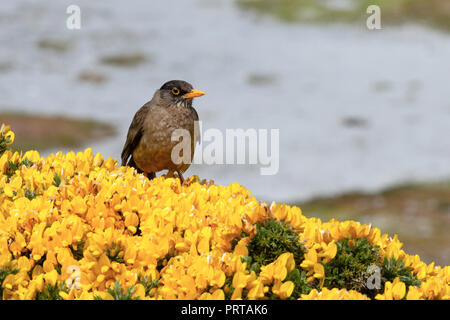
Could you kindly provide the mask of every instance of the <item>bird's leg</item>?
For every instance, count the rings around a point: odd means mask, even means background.
[[[181,184],[183,184],[184,180],[184,179],[181,172],[177,170],[178,175],[180,179]]]
[[[145,177],[146,177],[150,180],[154,179],[156,176],[155,172],[145,172],[143,173]]]
[[[174,171],[172,170],[168,170],[167,174],[165,175],[169,178],[174,178]]]

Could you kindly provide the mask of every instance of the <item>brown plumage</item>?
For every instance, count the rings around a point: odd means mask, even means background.
[[[175,164],[172,160],[172,148],[180,142],[178,141],[172,141],[172,135],[175,129],[183,129],[188,131],[191,137],[190,141],[191,151],[190,160],[194,159],[193,158],[196,142],[200,139],[198,127],[198,115],[196,111],[192,106],[192,99],[205,94],[202,91],[193,89],[192,85],[184,81],[178,80],[174,80],[166,83],[158,90],[154,94],[153,98],[137,111],[129,128],[126,141],[121,155],[122,161],[122,165],[127,165],[136,168],[138,172],[143,173],[150,178],[156,177],[156,172],[167,169],[169,173],[177,172],[183,183],[183,178],[182,173],[189,169],[190,163],[185,163]]]

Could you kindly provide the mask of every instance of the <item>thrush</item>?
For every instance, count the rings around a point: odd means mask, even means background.
[[[151,179],[155,177],[157,172],[167,169],[169,175],[176,171],[182,183],[184,179],[182,174],[188,169],[193,158],[196,143],[200,138],[198,127],[198,115],[192,104],[193,98],[205,95],[203,91],[193,89],[193,85],[181,80],[173,80],[167,82],[158,90],[154,93],[153,98],[139,109],[135,115],[129,128],[126,141],[121,155],[122,165],[133,167],[139,172]],[[190,135],[190,146],[191,153],[189,161],[172,161],[172,150],[180,142],[173,138],[174,131],[178,129],[186,130]]]

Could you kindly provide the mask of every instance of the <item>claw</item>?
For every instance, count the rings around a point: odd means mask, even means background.
[[[214,185],[214,180],[210,179],[211,180],[203,179],[200,183],[200,184],[208,186]]]

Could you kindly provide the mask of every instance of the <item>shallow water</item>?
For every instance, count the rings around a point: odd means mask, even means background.
[[[46,2],[14,0],[3,2],[0,8],[0,110],[15,110],[82,117],[91,117],[118,125],[120,135],[109,140],[91,144],[95,152],[119,158],[129,124],[136,110],[151,98],[155,89],[168,79],[185,79],[208,93],[194,103],[205,128],[255,128],[280,128],[280,170],[276,176],[260,176],[259,166],[225,165],[191,167],[186,175],[197,174],[223,185],[237,181],[247,187],[261,200],[290,201],[354,190],[373,191],[402,182],[450,178],[450,140],[448,136],[450,121],[449,61],[450,51],[450,36],[416,26],[369,31],[363,22],[359,25],[318,25],[284,24],[269,18],[260,18],[237,9],[231,1],[151,1],[134,1],[132,6],[126,1],[77,1],[82,11],[82,30],[69,30],[65,28],[66,10],[71,1]],[[120,66],[101,63],[103,57],[128,54],[146,57],[134,66]],[[101,75],[106,81],[96,83],[80,81],[79,76],[83,71]],[[38,45],[44,40],[55,43],[54,49]]]

